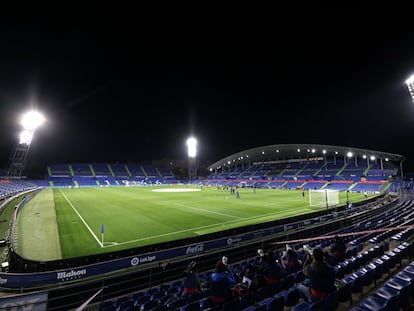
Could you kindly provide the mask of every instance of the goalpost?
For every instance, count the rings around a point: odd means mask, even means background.
[[[327,207],[334,206],[339,204],[339,190],[330,189],[326,189],[314,190],[310,189],[309,192],[309,202],[310,206]]]

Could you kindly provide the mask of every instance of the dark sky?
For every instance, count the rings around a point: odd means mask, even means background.
[[[198,14],[147,16],[147,12],[129,8],[101,11],[85,8],[59,9],[48,8],[36,14],[30,11],[9,14],[3,10],[0,25],[0,167],[5,167],[20,130],[19,115],[31,107],[38,108],[47,118],[46,124],[36,132],[29,155],[29,163],[43,164],[94,161],[141,161],[166,158],[186,158],[185,140],[191,133],[198,138],[200,158],[214,161],[235,152],[264,145],[287,143],[308,143],[337,145],[364,148],[407,155],[406,167],[414,171],[414,153],[411,146],[414,127],[414,107],[404,82],[414,70],[414,27],[403,19],[392,21],[385,16],[375,17],[313,7],[305,7],[302,12],[277,12],[268,16],[252,13],[203,17]]]

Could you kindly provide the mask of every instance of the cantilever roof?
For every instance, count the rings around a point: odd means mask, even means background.
[[[397,154],[366,149],[350,147],[313,144],[277,144],[253,148],[238,152],[221,159],[211,164],[208,168],[212,170],[226,166],[238,164],[247,163],[255,161],[283,160],[299,158],[318,157],[324,156],[329,157],[345,157],[350,152],[352,153],[352,157],[356,157],[362,160],[373,156],[377,160],[393,161],[400,162],[404,160],[405,156]]]

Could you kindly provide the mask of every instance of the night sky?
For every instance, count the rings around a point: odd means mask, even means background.
[[[167,158],[186,159],[186,138],[192,133],[199,141],[199,158],[213,162],[233,153],[263,145],[293,143],[312,143],[356,147],[406,155],[405,168],[414,172],[414,152],[412,146],[414,131],[414,106],[404,82],[414,71],[414,27],[403,19],[391,22],[382,16],[375,19],[363,14],[356,16],[316,8],[311,14],[306,10],[289,18],[281,19],[285,14],[280,12],[272,18],[244,15],[233,18],[225,14],[216,18],[205,18],[193,13],[189,19],[181,16],[147,18],[145,11],[133,12],[127,9],[102,12],[95,9],[49,9],[39,13],[3,14],[0,24],[0,167],[5,167],[20,130],[19,115],[32,107],[41,111],[48,121],[37,131],[29,153],[28,164],[41,169],[45,164],[83,162],[138,162]]]

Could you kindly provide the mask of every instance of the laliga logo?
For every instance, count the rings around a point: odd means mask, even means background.
[[[139,263],[139,259],[136,257],[135,257],[131,259],[131,265],[134,266],[138,265]]]
[[[198,253],[203,251],[204,249],[204,245],[202,244],[198,244],[200,245],[193,246],[189,246],[186,251],[187,256],[189,254],[191,254]]]
[[[241,242],[242,240],[242,238],[238,237],[234,238],[228,238],[227,241],[227,245],[231,245],[236,243],[236,244]]]

